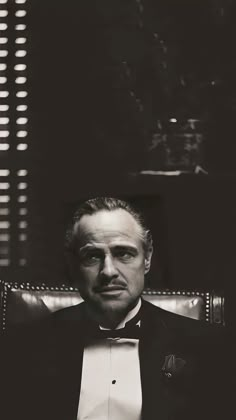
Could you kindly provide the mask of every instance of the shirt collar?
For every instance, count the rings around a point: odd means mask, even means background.
[[[141,307],[141,298],[139,298],[139,300],[135,307],[130,311],[128,313],[124,319],[117,325],[116,329],[119,329],[124,328],[127,322],[134,318],[140,309]],[[105,328],[99,325],[99,328],[102,330],[110,330],[107,328]]]

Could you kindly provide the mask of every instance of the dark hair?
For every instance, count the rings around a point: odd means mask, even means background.
[[[141,238],[143,242],[144,250],[145,251],[149,248],[152,243],[152,239],[150,231],[146,227],[142,214],[126,201],[117,198],[105,197],[98,197],[87,200],[79,206],[75,212],[71,223],[66,232],[66,239],[65,244],[66,250],[74,252],[76,248],[77,243],[77,239],[75,229],[74,231],[75,224],[77,224],[84,215],[91,215],[103,210],[112,211],[122,209],[128,212],[137,222],[141,229]]]

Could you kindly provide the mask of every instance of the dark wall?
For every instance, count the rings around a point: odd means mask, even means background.
[[[43,1],[33,0],[29,12],[30,43],[29,47],[31,94],[33,118],[34,140],[32,152],[35,156],[34,168],[43,166],[46,171],[54,161],[53,173],[56,183],[69,182],[71,178],[90,172],[103,180],[108,172],[114,176],[119,172],[125,173],[143,169],[147,161],[147,151],[159,120],[167,120],[173,116],[181,122],[193,117],[203,122],[206,141],[203,162],[206,170],[212,173],[232,173],[235,169],[234,115],[235,111],[235,71],[236,59],[233,44],[235,28],[235,3],[231,0],[209,0],[205,1],[169,0],[144,0],[140,2],[134,0],[92,1],[70,1],[66,6],[64,1]],[[69,177],[65,181],[65,171]]]

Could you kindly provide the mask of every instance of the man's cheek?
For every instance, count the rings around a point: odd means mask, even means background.
[[[143,262],[138,262],[134,264],[133,264],[128,267],[129,272],[136,276],[139,275],[139,276],[143,276],[144,274],[145,266]]]
[[[82,266],[81,268],[80,266],[80,275],[82,280],[83,278],[83,282],[90,281],[96,276],[96,272],[95,268],[87,267]]]

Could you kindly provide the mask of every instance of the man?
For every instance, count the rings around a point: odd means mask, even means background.
[[[96,198],[86,202],[80,206],[67,233],[66,254],[71,274],[85,303],[56,312],[32,331],[20,336],[24,344],[20,360],[25,360],[26,350],[27,354],[24,370],[14,365],[14,384],[18,389],[16,407],[8,407],[6,419],[13,420],[16,411],[19,419],[44,420],[150,420],[221,419],[225,414],[225,404],[222,391],[222,383],[225,379],[222,339],[219,331],[200,322],[166,312],[141,299],[145,274],[149,271],[153,249],[151,235],[145,226],[139,213],[126,202],[112,198]]]

